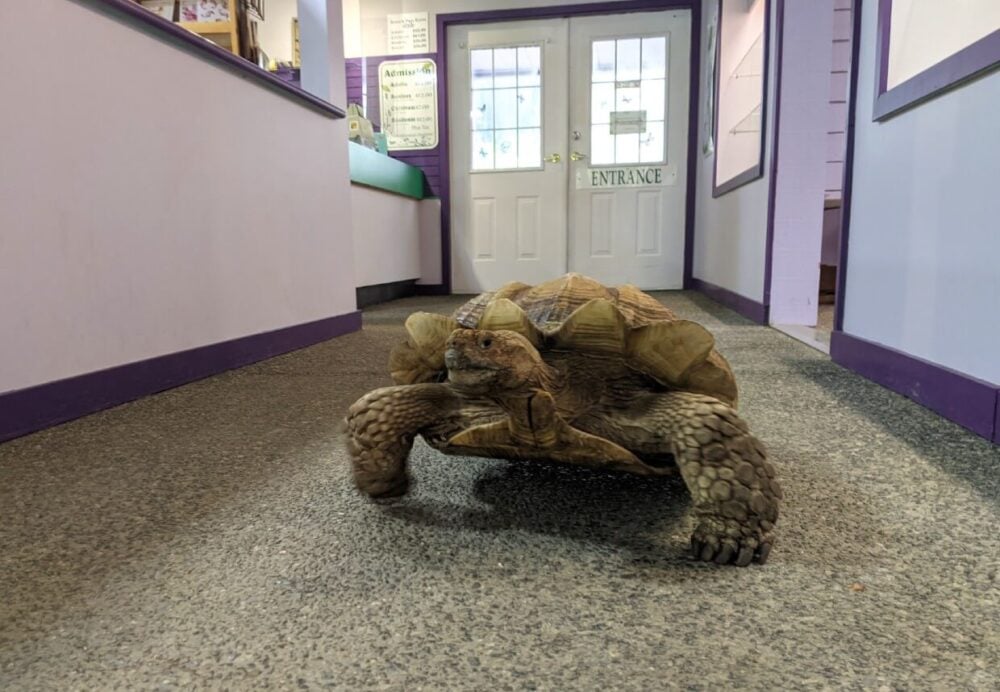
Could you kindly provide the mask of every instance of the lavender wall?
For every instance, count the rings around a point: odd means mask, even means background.
[[[767,238],[770,165],[773,138],[775,93],[776,61],[769,57],[768,66],[769,73],[768,82],[764,176],[717,198],[713,198],[713,156],[698,156],[695,222],[696,227],[693,248],[693,277],[735,295],[759,304],[764,302],[764,273]],[[701,46],[708,45],[708,19],[717,13],[718,0],[702,0]],[[711,87],[709,77],[704,69],[701,76],[701,94]],[[777,2],[772,2],[771,30],[772,44],[776,28],[775,19]],[[701,99],[698,122],[703,120],[705,102]]]
[[[11,55],[32,55],[31,70],[0,70],[0,191],[0,316],[0,393],[355,311],[345,120],[333,120],[210,61],[77,2],[37,0],[4,5],[0,42]],[[22,28],[41,25],[59,39],[38,52],[38,36]]]
[[[819,276],[823,225],[824,191],[826,183],[826,145],[831,53],[814,47],[830,45],[833,32],[834,0],[812,0],[808,3],[794,2],[781,3],[784,14],[781,52],[781,91],[778,95],[780,115],[777,150],[773,215],[770,302],[771,323],[789,325],[815,325],[817,317]]]
[[[366,114],[378,132],[380,128],[380,107],[378,77],[379,64],[387,60],[414,59],[431,59],[437,61],[437,54],[422,54],[401,56],[379,56],[363,58],[350,58],[346,59],[347,93],[348,103],[355,103],[367,106]],[[400,151],[390,152],[392,157],[422,169],[425,174],[429,195],[439,196],[441,191],[440,144],[431,150]],[[363,85],[366,80],[367,104],[362,101]],[[447,137],[447,132],[441,131],[438,138]],[[439,72],[442,67],[438,65]]]
[[[864,2],[862,15],[852,173],[853,177],[843,328],[849,334],[988,382],[1000,384],[1000,274],[998,270],[1000,199],[996,192],[1000,171],[1000,133],[995,122],[1000,106],[1000,71],[995,70],[882,122],[873,122],[873,100],[879,67],[876,55],[878,2]]]

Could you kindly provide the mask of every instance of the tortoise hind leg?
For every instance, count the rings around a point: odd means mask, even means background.
[[[349,436],[348,447],[352,461],[353,476],[357,487],[371,497],[397,497],[405,494],[409,486],[406,464],[415,436],[428,426],[437,425],[454,412],[455,396],[448,386],[443,384],[419,384],[381,388],[368,393],[350,407],[346,421]]]
[[[602,433],[610,439],[636,452],[640,457],[652,453],[672,453],[692,497],[697,524],[691,538],[692,551],[697,559],[744,566],[753,561],[765,562],[773,544],[773,531],[782,490],[762,444],[749,431],[746,424],[731,407],[714,398],[694,393],[673,392],[651,396],[631,409],[610,414],[607,420],[608,430]]]

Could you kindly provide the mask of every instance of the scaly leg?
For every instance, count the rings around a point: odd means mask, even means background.
[[[446,384],[416,384],[381,388],[368,393],[350,407],[346,421],[349,436],[348,447],[352,459],[354,480],[360,490],[373,497],[396,497],[405,494],[409,485],[406,462],[416,435],[429,426],[440,426],[456,413],[457,397]]]
[[[762,443],[750,433],[746,424],[732,408],[714,398],[698,394],[673,392],[649,396],[607,416],[602,422],[592,418],[582,428],[592,433],[602,435],[639,455],[673,454],[683,478],[691,493],[698,522],[691,539],[692,550],[696,558],[721,564],[732,563],[743,566],[752,561],[765,562],[773,544],[773,532],[782,491]]]

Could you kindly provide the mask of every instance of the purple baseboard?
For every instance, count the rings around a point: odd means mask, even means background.
[[[721,304],[732,309],[747,318],[759,324],[765,325],[769,324],[769,311],[768,306],[706,281],[692,277],[689,283],[689,288],[701,292]]]
[[[355,312],[152,358],[23,389],[0,394],[0,442],[8,440],[130,401],[323,341],[361,329],[361,312]]]
[[[831,357],[833,361],[934,411],[944,417],[993,442],[1000,442],[1000,386],[976,379],[964,374],[885,346],[836,330],[831,337]]]

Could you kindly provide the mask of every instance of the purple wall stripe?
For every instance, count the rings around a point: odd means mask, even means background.
[[[1000,387],[888,347],[847,334],[837,330],[831,336],[831,357],[835,362],[930,409],[950,420],[989,440],[997,441],[998,412],[997,407],[1000,400]]]
[[[361,312],[355,312],[152,358],[32,387],[0,394],[0,442],[11,439],[133,400],[323,341],[361,329]]]
[[[692,278],[690,288],[700,292],[719,303],[731,309],[758,324],[766,326],[769,322],[769,308],[761,303],[745,297],[729,290],[698,278]]]
[[[892,0],[879,0],[876,55],[876,85],[873,120],[881,121],[1000,66],[1000,28],[979,40],[891,89],[887,89],[890,31],[892,15]]]

